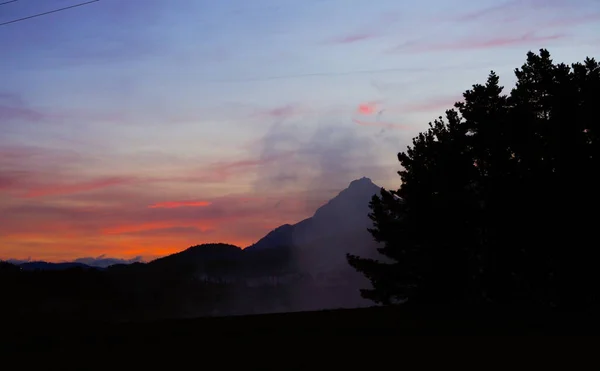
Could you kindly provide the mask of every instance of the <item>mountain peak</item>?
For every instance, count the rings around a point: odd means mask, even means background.
[[[351,182],[348,188],[355,187],[359,187],[367,185],[368,186],[374,185],[374,184],[371,179],[366,177],[362,177],[362,178],[354,180]]]

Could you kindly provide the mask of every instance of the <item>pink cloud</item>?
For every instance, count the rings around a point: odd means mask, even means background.
[[[376,114],[379,109],[379,104],[382,102],[376,101],[370,101],[368,102],[360,103],[357,108],[357,113],[358,113],[362,115],[371,115]]]
[[[148,206],[148,208],[169,208],[190,207],[205,207],[211,205],[211,202],[205,201],[164,201],[166,202],[161,202],[153,204]]]

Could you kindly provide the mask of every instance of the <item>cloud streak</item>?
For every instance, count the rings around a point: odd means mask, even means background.
[[[585,14],[576,16],[560,18],[556,18],[548,21],[543,22],[541,26],[547,28],[553,28],[572,27],[596,22],[600,22],[600,13],[594,13],[590,14]]]
[[[453,21],[464,22],[484,20],[488,21],[492,18],[499,20],[514,19],[514,17],[529,12],[537,12],[549,10],[553,12],[559,10],[577,9],[583,5],[589,4],[596,0],[510,0],[498,4],[467,12],[452,18]]]
[[[205,207],[211,205],[211,203],[207,201],[164,201],[166,202],[161,202],[154,204],[148,206],[148,208],[169,208],[190,207]]]
[[[342,45],[347,44],[351,44],[372,39],[378,37],[379,35],[373,32],[356,32],[358,33],[353,33],[330,40],[327,44],[340,44]]]
[[[130,184],[138,179],[129,177],[105,177],[96,179],[72,184],[51,184],[35,189],[29,190],[23,197],[30,198],[44,197],[51,196],[66,195],[83,192],[86,192],[114,186]]]
[[[455,41],[444,43],[432,43],[428,44],[424,43],[419,45],[400,45],[389,52],[411,52],[415,53],[422,52],[439,52],[456,51],[479,50],[524,45],[530,45],[533,43],[537,43],[560,40],[568,36],[564,34],[554,34],[541,36],[537,35],[533,32],[529,32],[516,36],[507,36],[484,38],[467,38]]]

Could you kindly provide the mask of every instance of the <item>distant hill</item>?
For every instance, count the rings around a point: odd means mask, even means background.
[[[74,268],[90,269],[95,268],[82,263],[72,262],[52,263],[41,261],[36,262],[29,262],[18,264],[19,267],[24,270],[62,270]]]

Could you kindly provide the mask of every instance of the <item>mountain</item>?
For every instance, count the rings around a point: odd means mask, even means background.
[[[324,205],[317,209],[313,216],[293,225],[283,225],[275,229],[253,245],[247,247],[244,251],[249,252],[277,248],[284,246],[293,249],[298,253],[297,257],[307,270],[316,270],[339,267],[347,267],[345,255],[351,253],[372,256],[375,251],[376,244],[367,229],[372,227],[372,222],[368,216],[370,211],[369,204],[373,196],[380,193],[381,188],[373,183],[369,178],[364,177],[351,182],[349,186]]]
[[[262,260],[271,255],[278,254],[285,259],[273,259],[280,264],[285,264],[287,272],[294,272],[310,278],[299,283],[295,286],[292,305],[296,310],[311,310],[337,308],[347,308],[371,305],[373,303],[360,297],[359,289],[369,287],[370,283],[363,275],[357,272],[347,263],[346,254],[350,253],[376,259],[380,258],[377,252],[378,243],[374,241],[367,229],[372,227],[372,222],[368,216],[370,211],[369,204],[373,196],[380,193],[381,188],[373,183],[369,178],[364,177],[351,182],[349,186],[315,212],[313,216],[292,225],[283,225],[273,230],[256,243],[244,249],[244,253],[250,256],[257,255]]]
[[[253,245],[247,247],[245,251],[261,250],[283,246],[306,246],[324,239],[334,238],[342,238],[347,233],[354,234],[358,229],[366,233],[366,228],[372,227],[372,223],[368,216],[370,210],[368,206],[373,195],[379,194],[381,188],[373,183],[369,178],[363,178],[352,181],[349,186],[315,212],[313,216],[293,225],[285,224],[273,230]]]

